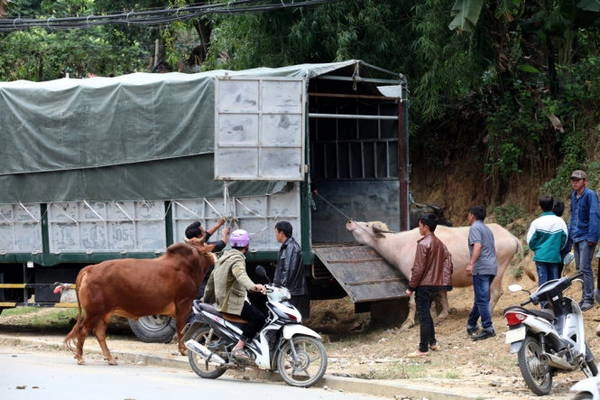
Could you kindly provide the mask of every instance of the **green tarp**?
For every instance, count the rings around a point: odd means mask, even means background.
[[[66,79],[44,82],[17,81],[0,83],[0,203],[92,200],[179,199],[216,196],[221,193],[222,183],[213,180],[214,115],[215,111],[214,86],[215,78],[225,76],[272,77],[299,77],[307,79],[341,69],[358,65],[360,61],[351,60],[337,63],[307,64],[277,68],[259,68],[241,71],[218,70],[194,74],[169,73],[165,74],[138,73],[111,78]],[[240,194],[264,194],[273,185],[263,182],[249,182],[236,184],[231,190]]]

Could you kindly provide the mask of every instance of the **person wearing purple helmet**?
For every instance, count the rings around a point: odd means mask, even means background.
[[[248,301],[247,291],[266,293],[265,285],[254,283],[246,273],[246,254],[249,248],[250,238],[247,231],[239,229],[231,233],[229,241],[232,248],[224,252],[216,264],[207,284],[203,300],[208,303],[216,303],[217,308],[220,312],[232,314],[239,316],[248,322],[242,328],[242,337],[234,347],[231,353],[235,358],[245,360],[249,358],[244,349],[246,342],[253,339],[256,334],[262,327],[265,321],[265,315]]]

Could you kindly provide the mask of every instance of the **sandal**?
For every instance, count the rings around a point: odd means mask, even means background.
[[[430,345],[429,348],[432,351],[439,351],[440,349],[440,348],[439,344],[432,344],[434,345]]]
[[[249,361],[250,359],[248,355],[244,349],[234,349],[233,351],[232,349],[231,355],[233,358],[239,361]]]

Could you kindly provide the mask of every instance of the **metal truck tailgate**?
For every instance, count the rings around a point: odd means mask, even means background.
[[[354,303],[368,302],[395,299],[406,297],[405,291],[407,287],[408,281],[398,270],[388,263],[377,253],[369,247],[361,245],[333,245],[331,246],[321,246],[313,247],[314,253],[343,288]]]

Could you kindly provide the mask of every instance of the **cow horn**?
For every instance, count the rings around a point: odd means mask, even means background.
[[[204,237],[200,238],[195,237],[191,238],[186,238],[185,237],[184,242],[192,245],[199,246],[204,245],[205,238]]]
[[[376,222],[372,223],[372,229],[376,237],[380,238],[384,237],[383,233],[394,233],[392,232],[391,232],[386,224],[381,222]]]

